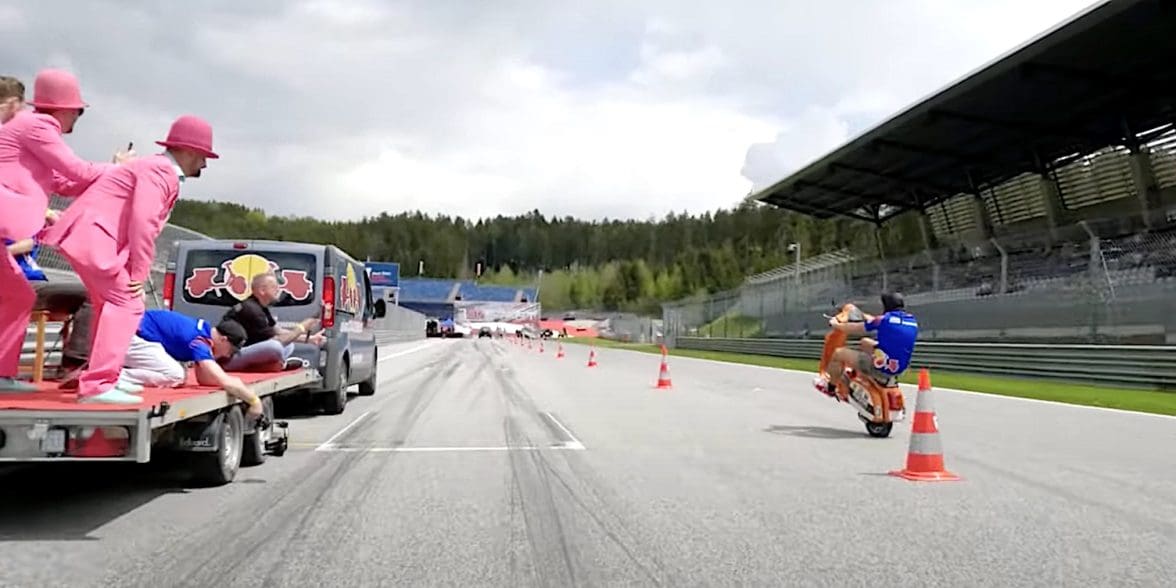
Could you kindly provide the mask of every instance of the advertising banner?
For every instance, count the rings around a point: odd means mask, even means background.
[[[368,262],[364,265],[368,270],[372,287],[398,287],[400,274],[399,269],[399,264],[391,262]]]
[[[454,304],[458,321],[470,323],[493,322],[537,322],[541,315],[541,308],[540,303],[492,302],[460,301]]]

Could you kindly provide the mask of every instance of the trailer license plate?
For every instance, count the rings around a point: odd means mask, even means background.
[[[65,449],[66,430],[54,428],[47,431],[45,436],[41,441],[41,450],[46,453],[55,454],[64,453]]]

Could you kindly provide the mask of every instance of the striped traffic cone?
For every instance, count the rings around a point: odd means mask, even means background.
[[[937,419],[931,395],[930,377],[927,368],[920,370],[915,414],[912,423],[912,431],[906,464],[903,470],[890,471],[890,475],[913,481],[957,481],[961,478],[955,474],[945,470],[942,446],[937,426]]]
[[[565,356],[564,348],[562,347],[562,343],[557,343],[557,353],[556,358],[559,359],[563,359]]]
[[[587,365],[587,367],[592,368],[597,366],[596,356],[594,346],[590,348],[590,353]]]
[[[659,376],[657,381],[656,388],[661,389],[668,389],[672,388],[672,384],[668,368],[667,362],[664,356],[663,357],[660,366]]]

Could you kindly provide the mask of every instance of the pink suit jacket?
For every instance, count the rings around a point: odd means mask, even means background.
[[[63,140],[60,123],[51,116],[24,110],[17,113],[11,120],[0,127],[0,209],[0,235],[15,240],[32,237],[43,228],[50,193],[56,193],[65,196],[77,196],[105,172],[118,166],[108,163],[94,163],[78,158]]]
[[[167,220],[179,194],[179,174],[171,158],[161,154],[134,160],[116,167],[86,189],[55,224],[46,229],[43,243],[60,248],[73,258],[92,262],[92,267],[74,267],[79,273],[96,271],[107,275],[125,267],[131,281],[146,282],[155,253],[155,242]]]

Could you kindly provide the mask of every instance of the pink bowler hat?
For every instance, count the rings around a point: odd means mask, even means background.
[[[193,115],[182,115],[173,122],[166,140],[156,141],[157,144],[166,147],[191,149],[211,159],[216,159],[220,157],[212,150],[212,128],[205,120]]]
[[[88,105],[82,100],[78,79],[68,71],[57,69],[44,69],[38,73],[35,79],[33,100],[29,101],[32,106],[46,110],[67,109],[85,109]]]

